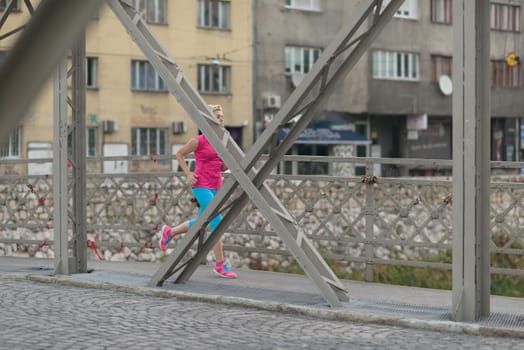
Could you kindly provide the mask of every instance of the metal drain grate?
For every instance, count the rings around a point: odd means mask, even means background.
[[[503,328],[520,329],[524,329],[524,315],[511,314],[507,314],[503,313],[493,312],[490,316],[479,321],[479,324],[485,326],[499,327]]]
[[[451,321],[451,314],[448,308],[442,307],[436,307],[399,303],[395,303],[383,301],[375,301],[360,299],[355,299],[345,305],[347,309],[357,311],[375,314],[379,314],[418,319],[444,321]],[[492,312],[489,317],[484,318],[477,322],[470,322],[473,324],[477,324],[482,326],[511,329],[524,329],[524,314],[511,314],[496,312]]]
[[[373,301],[360,299],[356,299],[347,304],[347,308],[352,310],[370,313],[376,313],[396,316],[410,318],[418,318],[432,320],[451,320],[451,314],[447,308],[416,305],[400,303],[395,303],[383,301]]]

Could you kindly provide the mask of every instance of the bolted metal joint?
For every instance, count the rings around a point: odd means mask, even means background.
[[[362,176],[361,181],[364,184],[373,185],[371,184],[375,184],[379,181],[378,180],[377,176],[371,175],[365,175],[367,176]]]

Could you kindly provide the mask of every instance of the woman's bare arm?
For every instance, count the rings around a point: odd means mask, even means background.
[[[193,184],[196,183],[197,177],[193,172],[191,172],[185,160],[186,155],[190,154],[196,150],[198,146],[198,141],[196,138],[192,138],[181,148],[176,152],[176,158],[179,164],[186,175],[189,184]]]

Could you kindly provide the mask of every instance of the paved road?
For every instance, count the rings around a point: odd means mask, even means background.
[[[154,349],[357,349],[524,349],[524,339],[491,338],[400,328],[389,326],[320,320],[293,315],[220,305],[181,301],[171,298],[149,297],[107,290],[89,289],[19,280],[2,280],[0,287],[0,349]]]

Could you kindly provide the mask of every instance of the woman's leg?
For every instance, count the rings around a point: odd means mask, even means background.
[[[193,188],[192,190],[195,197],[199,205],[199,210],[195,218],[189,221],[189,227],[191,227],[194,223],[202,214],[206,208],[212,200],[216,193],[216,191],[205,188]]]
[[[223,250],[222,238],[221,237],[215,245],[214,244],[213,250],[215,257],[216,261],[219,262],[225,261]]]
[[[189,223],[190,221],[188,220],[176,226],[171,229],[172,235],[173,238],[178,235],[181,234],[188,232],[190,228]]]
[[[182,223],[177,226],[173,227],[166,225],[163,226],[161,230],[161,235],[159,245],[161,249],[165,251],[169,242],[177,235],[188,232],[191,227],[194,223],[201,215],[218,191],[219,190],[211,190],[203,188],[194,188],[193,192],[200,206],[199,211],[195,219],[189,220]],[[221,239],[213,248],[217,261],[224,261]],[[223,216],[219,215],[211,220],[211,231],[213,231],[221,220]]]
[[[218,190],[212,190],[204,188],[193,188],[193,192],[200,206],[200,208],[196,218],[192,220],[190,220],[188,226],[191,227],[198,218],[209,204],[218,192]],[[225,260],[223,252],[222,238],[220,238],[218,242],[214,245],[213,250],[215,256],[216,262],[221,262]],[[218,225],[222,219],[222,216],[219,214],[211,220],[210,225],[210,229],[212,233]]]
[[[200,208],[196,218],[185,222],[173,228],[165,225],[162,229],[162,236],[160,240],[160,247],[163,251],[167,249],[167,243],[174,237],[179,234],[186,233],[201,215],[207,206],[218,192],[218,190],[212,190],[204,188],[193,188],[193,193],[199,204]],[[216,261],[213,271],[222,277],[229,278],[237,278],[237,274],[231,271],[229,265],[225,260],[223,252],[223,247],[222,238],[220,238],[214,246],[213,249]],[[210,225],[211,232],[213,232],[223,218],[220,214],[211,220]]]
[[[189,221],[186,221],[174,227],[173,228],[168,225],[163,225],[161,230],[161,234],[159,244],[160,249],[164,251],[167,250],[168,245],[171,240],[176,236],[179,234],[185,233],[190,230],[189,229]]]

